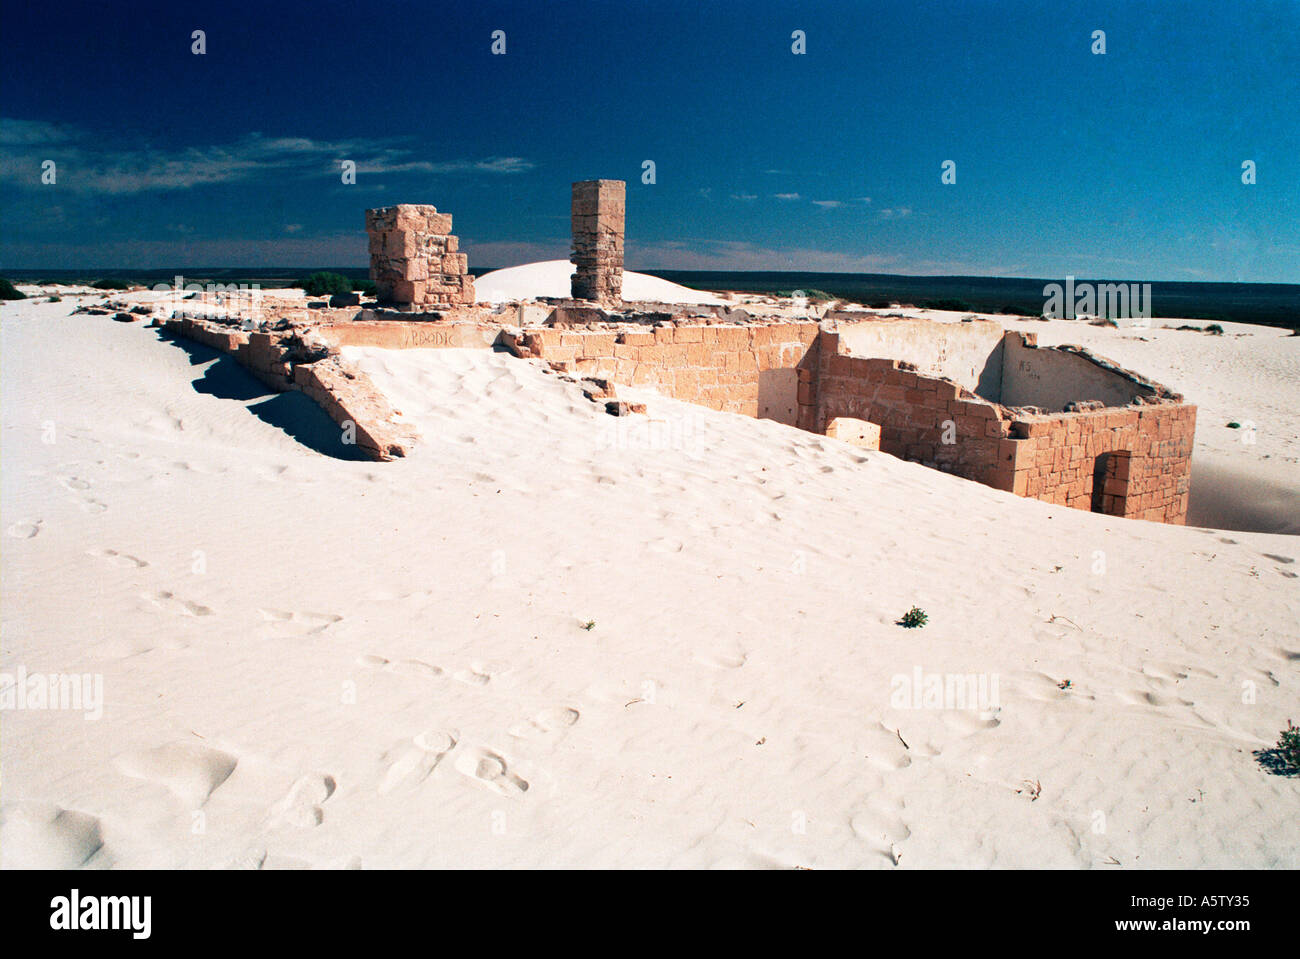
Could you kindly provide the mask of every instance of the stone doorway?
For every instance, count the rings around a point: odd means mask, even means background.
[[[1113,451],[1099,455],[1094,463],[1091,503],[1091,512],[1124,517],[1129,483],[1131,451]]]

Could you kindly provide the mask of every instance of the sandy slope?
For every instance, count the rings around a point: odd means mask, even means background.
[[[1266,774],[1251,756],[1300,713],[1300,623],[1294,537],[1163,527],[1051,507],[778,425],[650,398],[652,419],[605,417],[573,387],[529,363],[482,351],[356,351],[356,357],[425,435],[411,458],[386,465],[336,460],[299,444],[278,423],[323,445],[319,413],[289,397],[268,400],[240,370],[106,317],[67,317],[70,302],[3,307],[2,643],[0,669],[102,673],[107,704],[99,722],[68,712],[8,711],[0,729],[0,858],[4,865],[263,866],[641,865],[913,868],[943,866],[1300,866],[1295,780]],[[903,709],[891,704],[892,680],[915,671],[998,675],[998,709]],[[930,613],[925,629],[905,631],[893,622],[914,603]]]

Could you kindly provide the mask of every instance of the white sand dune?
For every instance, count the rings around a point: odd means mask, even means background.
[[[424,436],[409,459],[385,464],[341,461],[305,447],[323,413],[264,393],[229,361],[165,342],[143,326],[68,314],[72,301],[3,307],[2,670],[102,674],[106,702],[98,722],[71,711],[17,710],[4,714],[0,864],[103,867],[692,866],[896,868],[1014,866],[1102,867],[1300,867],[1294,780],[1269,774],[1256,761],[1300,703],[1300,550],[1294,537],[1160,526],[1048,506],[777,424],[708,411],[646,394],[651,417],[611,418],[538,365],[487,351],[351,351]],[[910,708],[897,697],[917,673],[996,676],[998,701],[983,708]],[[1198,334],[1174,333],[1131,347],[1150,373],[1162,344],[1178,353],[1190,399],[1204,388]],[[1240,406],[1265,423],[1275,366],[1252,372],[1260,397],[1216,386],[1210,409]],[[894,625],[914,603],[930,615],[922,630]]]
[[[544,297],[565,298],[570,297],[570,277],[575,269],[567,259],[532,263],[490,272],[475,280],[475,290],[478,301],[497,303]],[[623,284],[624,299],[635,301],[649,301],[678,304],[721,304],[727,301],[708,293],[688,288],[657,277],[625,270]]]

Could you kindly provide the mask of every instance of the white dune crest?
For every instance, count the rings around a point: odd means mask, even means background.
[[[475,282],[476,298],[482,302],[500,303],[536,298],[565,298],[570,296],[570,278],[575,268],[567,259],[536,262],[494,271],[477,278]],[[688,288],[648,274],[624,271],[623,298],[630,301],[649,301],[678,304],[722,304],[726,301],[709,293]]]

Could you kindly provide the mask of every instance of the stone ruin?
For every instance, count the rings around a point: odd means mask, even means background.
[[[622,302],[622,284],[624,263],[625,200],[626,186],[623,180],[602,180],[578,181],[572,184],[571,223],[572,227],[572,247],[571,261],[576,269],[571,278],[571,294],[574,300],[590,300],[605,306],[619,306]]]
[[[379,302],[407,310],[471,305],[475,300],[473,278],[469,274],[466,254],[458,252],[458,238],[451,234],[452,215],[438,212],[433,205],[402,204],[366,211],[366,228],[369,238],[370,274],[377,288]]]
[[[345,428],[354,429],[362,451],[378,460],[404,455],[416,437],[379,391],[339,354],[342,347],[499,349],[544,362],[552,370],[583,385],[588,397],[618,416],[642,412],[641,406],[619,401],[616,386],[652,387],[664,395],[717,410],[772,420],[948,472],[1014,494],[1118,517],[1182,524],[1187,512],[1196,412],[1179,394],[1076,346],[1039,348],[1034,334],[1007,331],[992,320],[967,317],[952,323],[846,307],[829,310],[747,294],[724,294],[725,304],[689,306],[626,302],[622,298],[624,183],[598,180],[573,183],[573,297],[496,306],[475,305],[472,280],[451,230],[451,217],[430,206],[400,205],[366,212],[374,276],[382,302],[401,308],[321,309],[284,304],[250,332],[239,316],[210,321],[180,314],[164,323],[171,332],[227,352],[274,389],[303,391]]]

